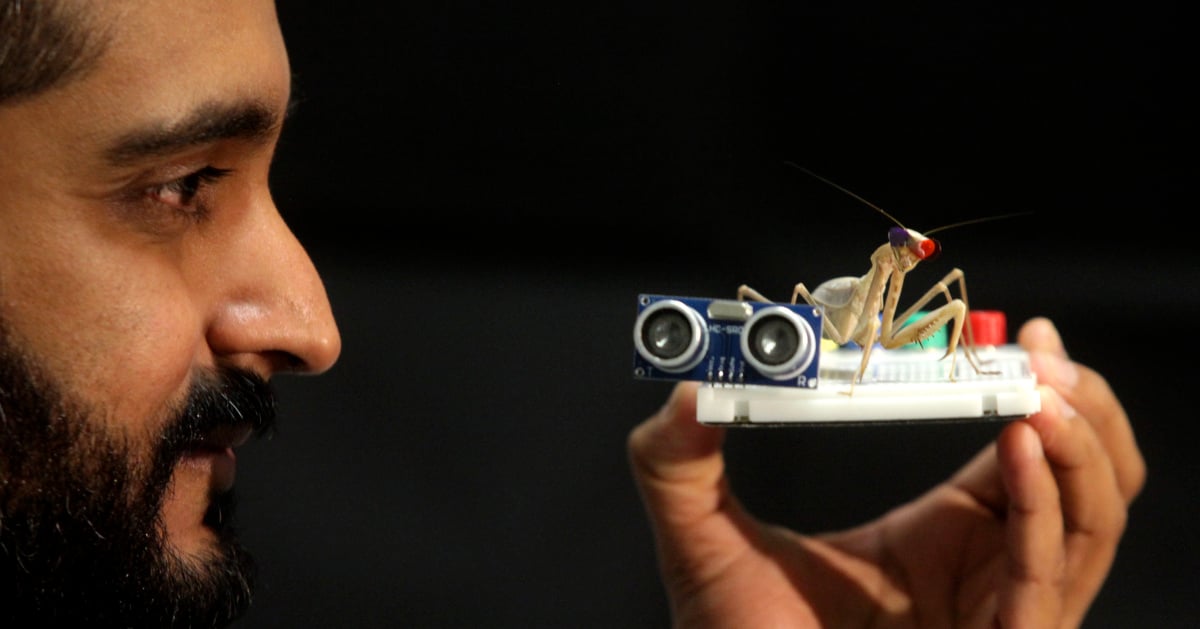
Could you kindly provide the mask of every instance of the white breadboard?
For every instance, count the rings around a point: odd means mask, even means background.
[[[1028,416],[1040,410],[1040,398],[1026,352],[1015,345],[978,347],[983,369],[996,374],[977,374],[959,348],[953,381],[948,377],[952,358],[942,358],[945,350],[890,349],[874,348],[863,380],[851,389],[850,382],[862,359],[861,350],[838,349],[821,351],[818,383],[812,388],[767,386],[701,385],[697,400],[697,418],[700,423],[725,426],[802,425],[808,424],[1001,420]]]

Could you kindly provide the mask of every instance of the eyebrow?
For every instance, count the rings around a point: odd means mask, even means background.
[[[118,165],[126,164],[148,158],[165,156],[196,146],[226,139],[260,140],[268,136],[282,124],[284,116],[295,107],[291,100],[282,117],[271,107],[260,101],[244,101],[236,103],[210,103],[199,106],[180,119],[151,125],[122,135],[104,153],[109,162]]]

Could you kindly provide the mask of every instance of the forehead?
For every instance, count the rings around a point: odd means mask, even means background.
[[[287,56],[272,0],[97,0],[88,3],[92,19],[83,27],[97,29],[105,47],[95,65],[87,73],[65,85],[38,96],[34,124],[43,123],[63,139],[81,143],[80,147],[111,139],[133,125],[180,119],[201,105],[248,100],[285,106],[290,89]]]
[[[94,2],[97,14],[96,27],[104,30],[111,42],[109,62],[117,72],[186,66],[197,72],[216,75],[239,69],[251,69],[260,59],[243,55],[249,52],[266,53],[275,48],[282,53],[282,41],[273,0],[121,0],[115,1]]]
[[[231,97],[257,95],[263,90],[281,90],[280,79],[287,76],[285,50],[272,0],[138,0],[130,2],[100,3],[113,19],[103,20],[113,29],[109,75],[142,93],[151,91],[175,93],[184,99],[202,90],[225,92]]]

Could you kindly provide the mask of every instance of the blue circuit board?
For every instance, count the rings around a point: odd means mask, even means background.
[[[646,294],[640,294],[637,301],[638,308],[634,328],[634,377],[643,379],[693,380],[717,384],[817,388],[823,317],[818,309],[807,305]]]

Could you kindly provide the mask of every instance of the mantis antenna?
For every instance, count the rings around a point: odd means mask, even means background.
[[[901,222],[885,210],[833,181],[791,161],[786,161],[785,163],[804,172],[809,175],[837,189],[881,213],[900,227],[908,229]],[[941,226],[924,231],[923,235],[927,235],[953,228],[962,226],[1032,214],[1032,212],[1017,212],[970,219]]]

